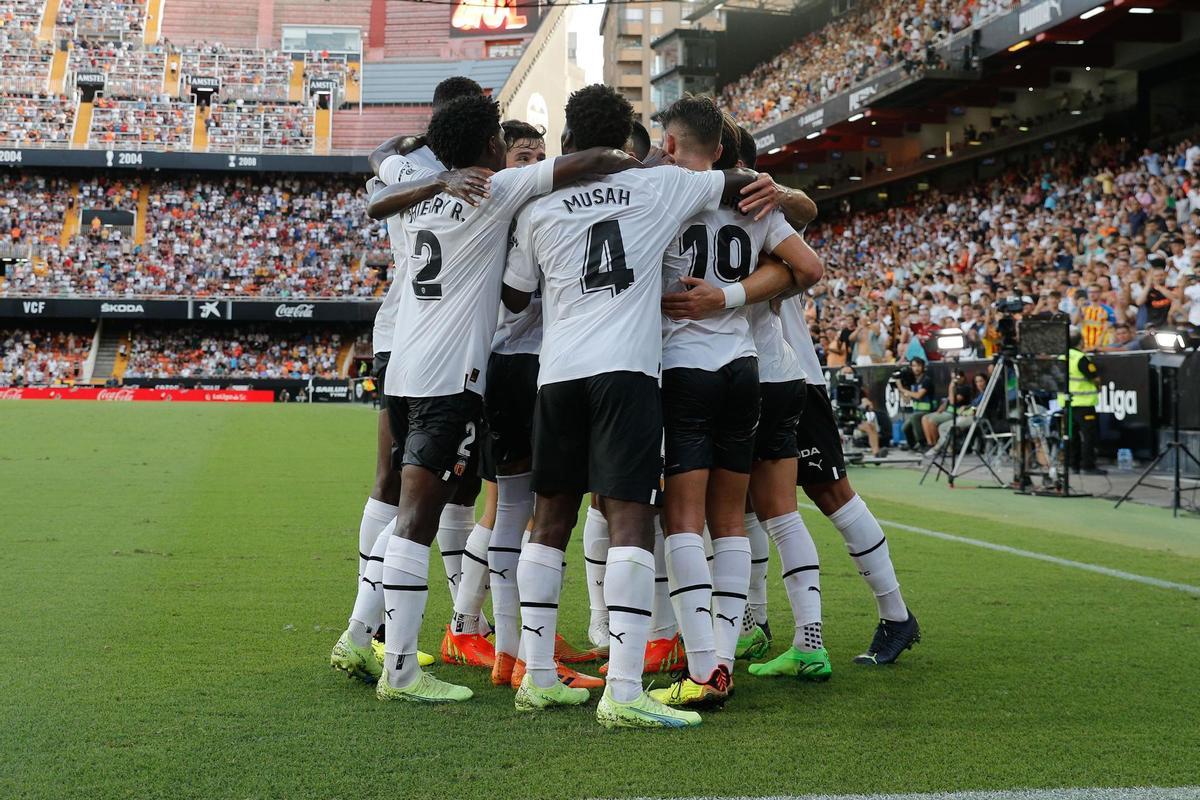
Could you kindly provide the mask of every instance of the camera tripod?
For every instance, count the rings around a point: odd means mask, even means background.
[[[963,470],[963,461],[979,431],[979,423],[991,403],[997,385],[1002,383],[1004,374],[1008,368],[1016,368],[1002,353],[993,360],[993,368],[971,424],[962,439],[961,447],[958,443],[958,409],[956,405],[951,406],[953,416],[948,445],[939,449],[932,461],[926,468],[919,483],[923,484],[930,471],[935,470],[946,476],[948,486],[953,487],[956,479],[977,469],[981,466],[988,470],[997,483],[999,488],[1006,485],[986,458],[981,458],[980,463]]]
[[[1187,354],[1175,354],[1157,353],[1151,356],[1151,364],[1158,366],[1163,374],[1172,374],[1172,438],[1150,463],[1135,482],[1116,503],[1114,508],[1119,508],[1148,477],[1153,470],[1170,454],[1174,456],[1174,464],[1172,490],[1172,504],[1173,516],[1177,517],[1181,506],[1181,473],[1184,455],[1200,468],[1200,461],[1181,440],[1179,416],[1179,369],[1187,358]]]

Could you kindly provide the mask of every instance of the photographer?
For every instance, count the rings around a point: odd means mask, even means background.
[[[962,369],[953,369],[948,389],[948,397],[942,400],[935,412],[925,415],[921,421],[923,435],[930,448],[925,454],[930,457],[935,455],[939,441],[939,431],[952,423],[955,418],[963,413],[963,409],[967,407],[971,398],[971,387]]]
[[[878,458],[885,458],[888,454],[888,449],[884,445],[890,442],[891,423],[885,407],[877,408],[870,398],[864,396],[860,407],[863,418],[856,430],[865,435],[872,456]]]
[[[911,378],[906,385],[902,384],[897,387],[901,397],[909,401],[912,409],[903,424],[902,428],[909,450],[915,450],[922,446],[923,441],[921,423],[923,417],[934,409],[935,393],[933,382],[927,373],[925,360],[918,357],[911,361]]]

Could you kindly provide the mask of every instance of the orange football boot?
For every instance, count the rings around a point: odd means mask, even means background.
[[[492,668],[491,678],[493,686],[509,686],[513,685],[513,677],[516,665],[519,663],[515,657],[501,651],[497,651],[495,655],[495,662]],[[519,681],[515,684],[519,687]]]
[[[570,643],[560,634],[556,633],[554,657],[556,661],[565,664],[585,663],[595,661],[607,656],[608,648],[593,647],[585,650],[581,650]]]
[[[673,638],[651,640],[647,642],[644,661],[643,674],[670,673],[687,667],[686,651],[682,642],[681,636],[678,632]],[[599,672],[603,675],[608,675],[607,663],[600,667]]]
[[[494,645],[483,636],[477,633],[465,634],[453,634],[448,623],[442,642],[441,653],[444,663],[478,667],[493,668],[495,661],[495,652]]]
[[[557,673],[560,682],[571,688],[602,688],[605,684],[604,679],[581,673],[561,663],[556,661]],[[514,688],[518,688],[526,672],[526,666],[524,661],[517,659],[512,672],[512,681],[510,685]]]

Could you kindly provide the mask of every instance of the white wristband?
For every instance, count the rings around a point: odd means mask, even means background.
[[[724,304],[727,309],[740,307],[746,305],[746,292],[742,284],[739,282],[723,288],[722,290],[725,300]]]

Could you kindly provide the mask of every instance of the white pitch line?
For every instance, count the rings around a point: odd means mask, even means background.
[[[919,534],[930,537],[974,546],[1082,570],[1165,589],[1183,592],[1195,596],[1200,596],[1200,587],[1127,572],[1085,562],[1081,562],[977,539],[966,537],[883,519],[878,519],[881,525]],[[815,505],[800,503],[801,508],[819,511]]]
[[[1200,800],[1200,786],[1170,788],[1093,788],[1004,790],[915,794],[872,794],[751,797],[694,797],[687,800]]]

